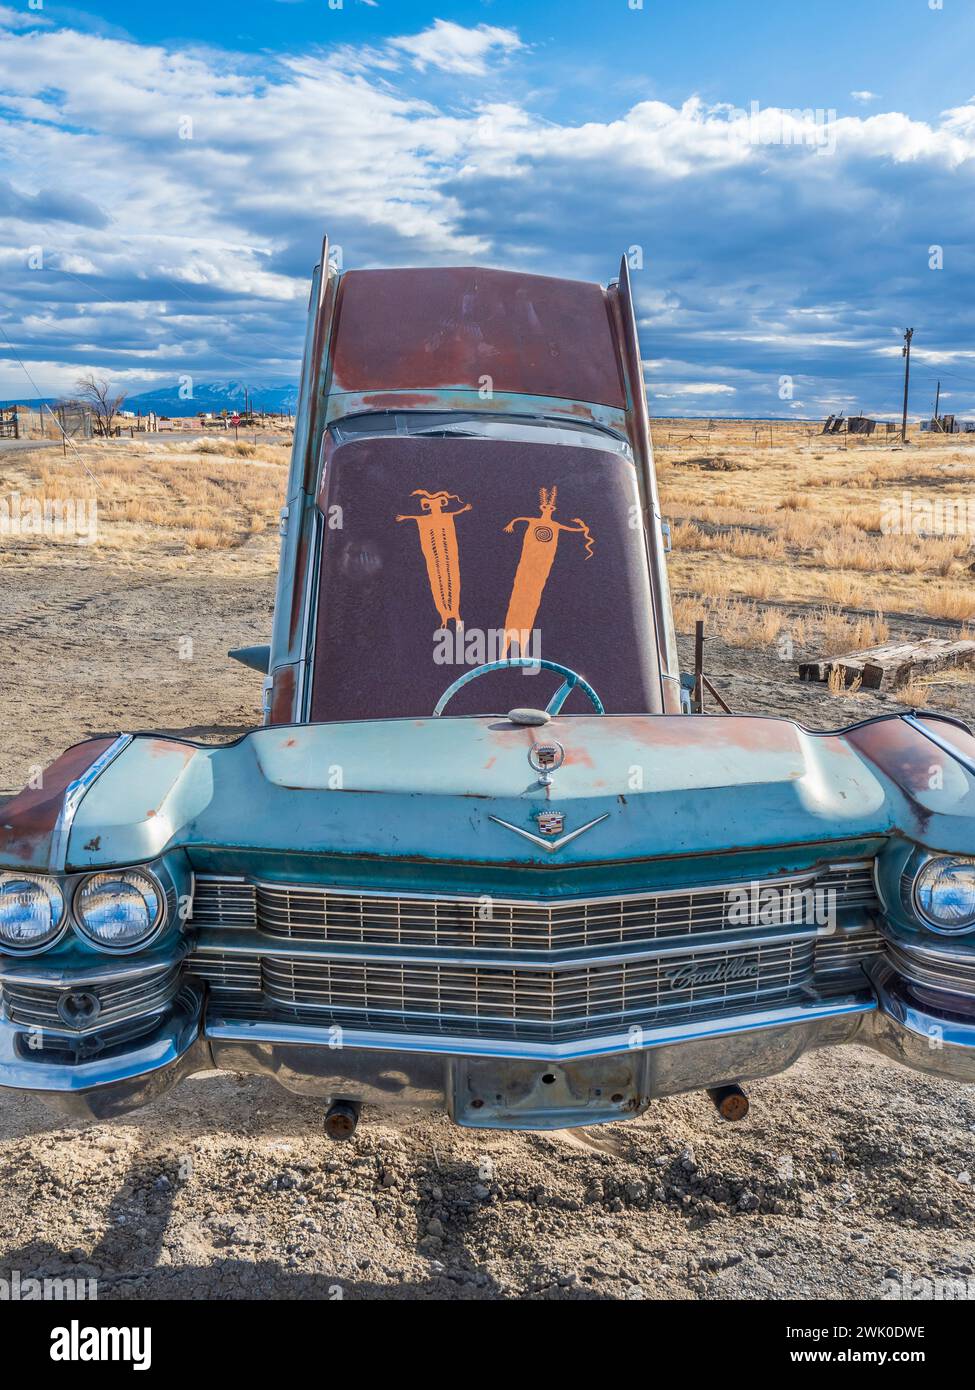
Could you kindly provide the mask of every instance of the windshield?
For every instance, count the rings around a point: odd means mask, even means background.
[[[399,436],[462,437],[489,438],[528,442],[567,443],[580,447],[616,450],[628,458],[633,458],[629,443],[617,431],[594,422],[579,422],[543,415],[498,414],[493,412],[453,410],[448,412],[405,410],[372,412],[345,417],[331,424],[330,431],[337,444],[367,437]]]

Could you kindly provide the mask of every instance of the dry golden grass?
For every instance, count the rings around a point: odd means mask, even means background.
[[[231,554],[258,538],[275,535],[278,510],[284,495],[290,449],[285,438],[264,444],[230,440],[209,440],[149,435],[130,441],[91,441],[64,455],[54,450],[13,456],[0,462],[0,495],[19,494],[56,501],[97,502],[97,537],[85,554],[108,551],[117,559],[143,562],[207,550]],[[4,538],[0,560],[10,562],[27,549],[36,558],[54,546],[63,552],[63,542],[43,537]]]
[[[819,655],[829,657],[877,646],[889,639],[889,625],[881,612],[868,616],[848,616],[836,608],[822,607],[797,614],[736,598],[707,598],[691,594],[677,594],[673,601],[675,625],[679,633],[692,634],[697,619],[704,618],[707,632],[721,637],[731,645],[762,650],[775,649],[790,661],[798,651],[813,647]]]
[[[970,720],[972,699],[975,694],[975,670],[970,666],[924,676],[914,673],[896,689],[895,694],[898,701],[903,705],[920,709],[937,707],[957,710]]]
[[[827,687],[830,694],[835,696],[840,695],[845,697],[856,694],[862,686],[862,676],[858,674],[851,681],[847,682],[844,668],[840,666],[834,666],[830,670],[827,682]]]
[[[921,516],[965,517],[975,495],[975,437],[963,441],[913,436],[908,450],[892,439],[856,445],[786,424],[769,430],[747,425],[668,421],[655,427],[663,513],[675,521],[670,569],[677,631],[690,636],[697,618],[705,617],[707,632],[734,647],[756,650],[788,662],[786,680],[794,678],[796,660],[832,658],[878,646],[890,639],[891,618],[900,636],[955,636],[971,639],[975,630],[975,535],[950,533],[957,528],[946,519],[946,534],[914,534],[913,512],[904,517],[904,532],[888,533],[905,497],[922,504]],[[892,694],[899,703],[924,708],[945,708],[971,719],[975,669],[953,669],[937,675],[915,678]],[[736,459],[744,468],[730,475],[667,461],[688,458],[692,452]],[[870,703],[871,694],[836,671],[825,688],[833,696]]]
[[[958,620],[975,616],[969,567],[975,559],[975,537],[964,535],[883,534],[885,517],[904,494],[959,504],[972,497],[975,468],[975,441],[913,434],[906,450],[895,437],[859,441],[820,435],[816,427],[785,422],[771,427],[744,422],[665,421],[654,426],[663,510],[675,523],[671,573],[674,589],[691,591],[708,600],[737,598],[877,610]],[[678,461],[694,457],[725,457],[747,470],[730,485],[729,475]]]
[[[923,611],[935,617],[964,621],[975,619],[975,584],[964,588],[958,585],[940,585],[922,593]]]

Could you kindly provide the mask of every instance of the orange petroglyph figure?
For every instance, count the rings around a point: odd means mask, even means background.
[[[471,504],[465,504],[452,513],[444,509],[450,500],[461,501],[456,495],[443,491],[432,493],[417,488],[411,495],[420,497],[421,515],[397,515],[396,521],[413,520],[417,522],[422,552],[424,556],[433,600],[439,614],[441,627],[446,628],[449,619],[453,619],[458,626],[463,625],[460,613],[460,567],[454,517],[471,510]]]
[[[550,489],[540,488],[540,515],[536,517],[516,517],[504,527],[505,533],[512,534],[516,525],[521,522],[527,525],[505,621],[502,657],[506,655],[513,640],[518,640],[521,650],[525,649],[554,560],[560,532],[580,532],[585,536],[587,561],[592,557],[594,543],[587,524],[579,518],[573,518],[574,525],[568,525],[552,520],[556,502],[557,487]]]

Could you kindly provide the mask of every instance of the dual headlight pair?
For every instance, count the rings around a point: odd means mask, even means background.
[[[108,950],[125,951],[146,943],[161,924],[165,909],[164,893],[158,881],[144,869],[94,873],[78,881],[71,897],[71,912],[76,929],[95,946]],[[8,871],[0,873],[0,950],[34,952],[48,948],[61,938],[68,926],[68,904],[64,887],[53,877]]]

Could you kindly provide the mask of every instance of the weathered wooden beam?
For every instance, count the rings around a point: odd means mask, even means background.
[[[927,674],[940,670],[975,663],[975,641],[927,638],[914,642],[891,643],[857,652],[801,663],[799,667],[799,679],[803,681],[827,682],[834,670],[842,670],[845,685],[853,685],[859,677],[863,689],[889,689],[902,684],[913,674]]]

